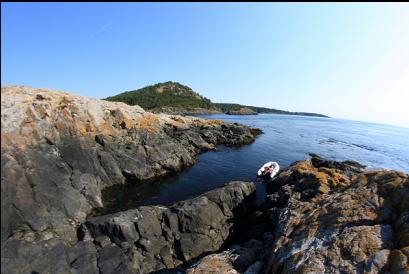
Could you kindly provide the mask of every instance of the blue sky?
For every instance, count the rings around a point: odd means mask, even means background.
[[[409,4],[361,4],[255,3],[21,3],[1,3],[1,73],[2,85],[17,84],[64,90],[87,96],[100,98],[163,81],[176,81],[190,86],[196,91],[216,102],[231,102],[289,110],[324,113],[333,117],[399,125],[409,127]]]

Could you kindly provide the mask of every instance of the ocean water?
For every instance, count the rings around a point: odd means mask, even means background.
[[[104,205],[108,208],[122,210],[142,205],[163,204],[168,204],[195,196],[223,185],[230,181],[238,180],[255,182],[257,186],[257,195],[259,200],[263,199],[265,193],[263,181],[256,177],[256,172],[265,162],[272,161],[278,162],[281,168],[289,166],[292,162],[308,158],[310,152],[327,158],[337,160],[355,160],[372,169],[393,169],[409,173],[409,128],[330,118],[267,114],[261,114],[253,116],[217,115],[199,115],[205,118],[220,119],[230,122],[236,122],[262,129],[264,133],[256,138],[254,143],[238,148],[230,148],[223,146],[218,146],[216,151],[211,151],[199,155],[197,164],[176,175],[153,182],[145,183],[135,186],[114,186],[104,191]]]

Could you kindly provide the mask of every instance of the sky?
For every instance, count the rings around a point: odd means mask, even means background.
[[[321,113],[337,118],[381,123],[409,127],[409,4],[400,3],[220,3],[1,3],[1,85],[24,85],[70,91],[80,95],[102,98],[160,82],[175,81],[185,84],[214,102],[237,103],[287,110]]]

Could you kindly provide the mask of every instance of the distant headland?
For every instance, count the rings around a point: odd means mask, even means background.
[[[123,92],[119,94],[105,98],[108,101],[124,102],[130,105],[138,105],[146,110],[157,113],[162,112],[172,114],[220,114],[222,113],[234,115],[255,115],[260,113],[273,114],[300,115],[322,117],[329,117],[322,114],[303,112],[293,112],[269,108],[245,105],[233,103],[214,103],[209,99],[201,95],[188,86],[176,82],[168,81],[169,82],[159,83],[135,90]]]

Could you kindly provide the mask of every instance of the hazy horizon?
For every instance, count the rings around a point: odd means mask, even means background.
[[[2,51],[1,71],[2,85],[23,85],[69,91],[86,96],[102,98],[160,82],[173,81],[186,85],[216,103],[236,103],[291,111],[320,113],[336,118],[409,127],[408,102],[409,96],[409,4],[337,3],[286,4],[282,3],[99,3],[2,3],[1,45]]]

